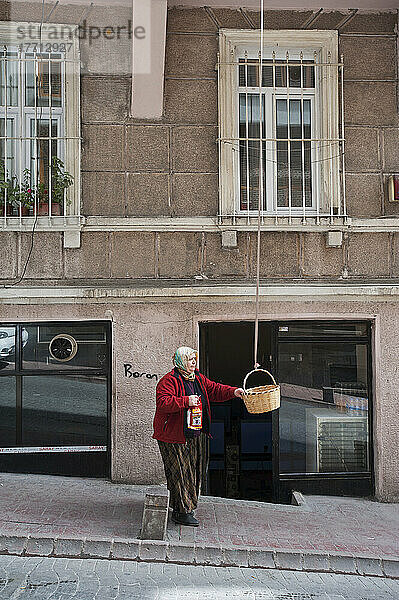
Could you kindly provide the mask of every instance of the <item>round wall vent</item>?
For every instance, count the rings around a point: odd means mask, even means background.
[[[66,362],[72,359],[76,354],[78,349],[78,345],[76,340],[71,336],[67,334],[59,334],[52,339],[49,344],[49,352],[52,358],[60,362]]]

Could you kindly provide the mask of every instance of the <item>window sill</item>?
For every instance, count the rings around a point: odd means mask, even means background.
[[[17,232],[32,233],[33,229],[36,232],[64,232],[64,248],[80,248],[80,235],[85,219],[79,215],[67,215],[65,216],[41,216],[35,217],[31,216],[27,217],[0,217],[0,231],[9,232]]]
[[[84,231],[121,231],[164,232],[183,231],[192,232],[219,232],[229,230],[240,232],[257,231],[257,218],[239,217],[206,217],[202,216],[194,217],[117,217],[89,216],[83,218],[82,227]],[[337,217],[319,217],[318,223],[314,217],[308,217],[305,222],[302,218],[278,217],[277,222],[275,217],[263,217],[261,225],[261,231],[290,232],[327,232],[332,230],[341,231],[378,232],[399,231],[399,217],[354,218]]]

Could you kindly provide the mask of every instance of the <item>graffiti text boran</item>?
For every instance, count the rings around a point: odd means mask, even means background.
[[[144,377],[148,379],[153,379],[158,380],[158,376],[157,374],[153,374],[142,372],[136,371],[132,371],[132,365],[128,363],[124,363],[124,373],[125,377],[132,378],[130,377],[139,378]]]

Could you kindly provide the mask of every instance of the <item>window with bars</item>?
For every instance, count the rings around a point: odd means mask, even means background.
[[[282,31],[266,31],[261,59],[259,46],[260,32],[222,30],[220,37],[219,74],[220,218],[250,218],[257,213],[260,201],[263,217],[300,220],[345,217],[343,150],[344,149],[341,88],[342,66],[338,61],[336,32]]]
[[[1,23],[0,36],[10,39],[15,38],[15,42],[0,43],[0,217],[4,217],[10,222],[9,217],[66,216],[79,215],[79,151],[80,147],[79,124],[79,96],[79,69],[78,48],[76,44],[69,44],[69,52],[59,44],[56,52],[54,44],[37,42],[18,44],[15,34],[16,23]]]

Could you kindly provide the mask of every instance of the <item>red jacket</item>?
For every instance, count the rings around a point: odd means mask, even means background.
[[[172,443],[185,443],[186,440],[183,431],[183,424],[185,409],[189,407],[189,396],[186,395],[182,376],[179,373],[176,377],[174,369],[161,378],[156,387],[156,410],[153,423],[154,427],[154,431],[153,438],[162,441]],[[202,390],[202,400],[206,400],[208,408],[209,424],[211,420],[210,402],[224,402],[229,400],[234,396],[234,392],[237,388],[214,382],[210,380],[196,370],[197,379]]]

